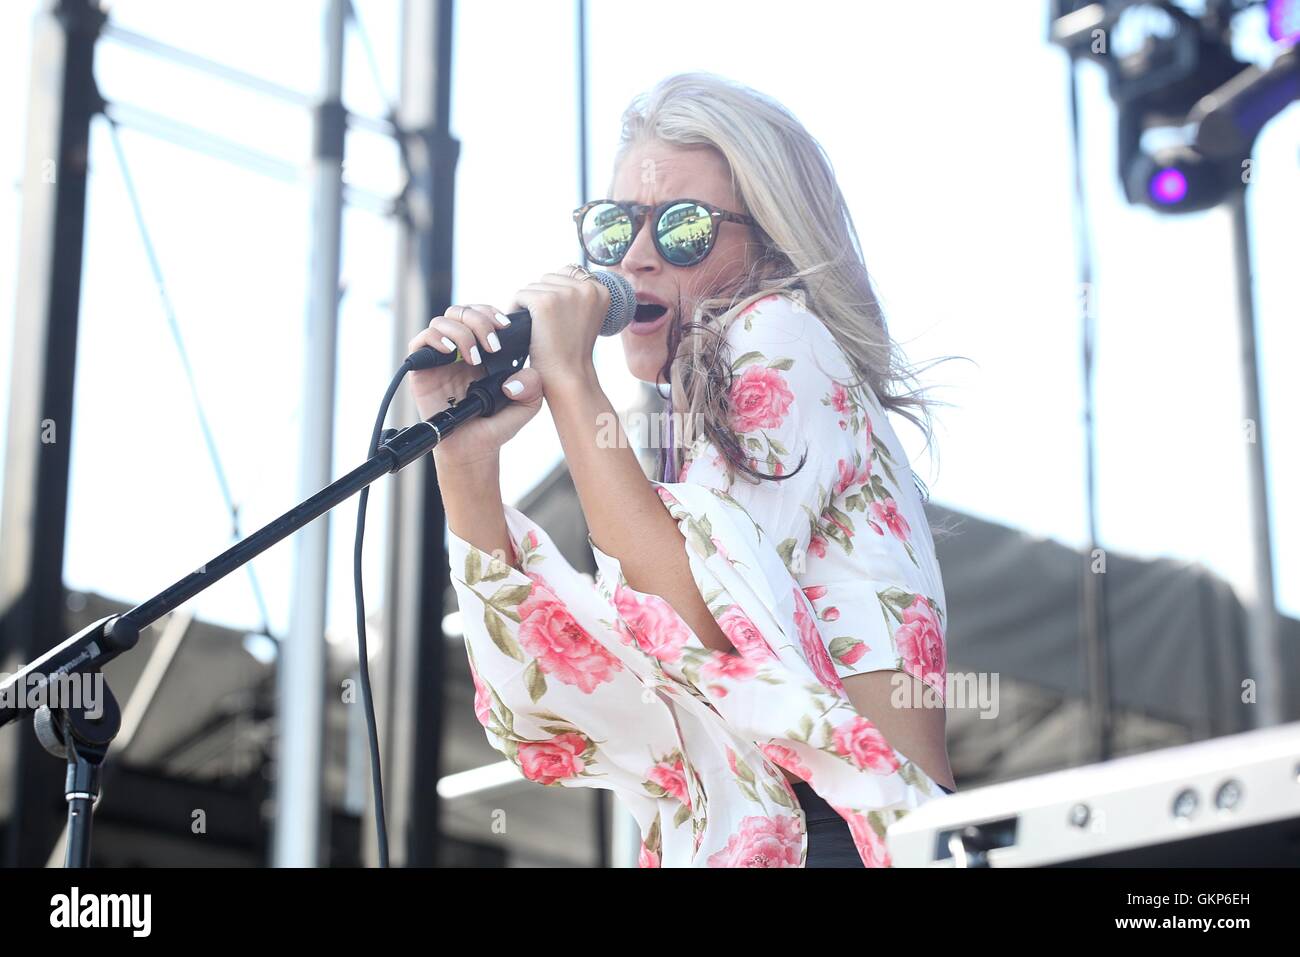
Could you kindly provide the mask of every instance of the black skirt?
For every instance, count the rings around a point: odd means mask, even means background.
[[[855,846],[848,823],[806,782],[793,782],[792,788],[804,812],[808,839],[805,867],[864,868],[863,862]],[[948,794],[954,793],[950,788],[937,785]]]

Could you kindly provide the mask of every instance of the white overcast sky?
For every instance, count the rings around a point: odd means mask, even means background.
[[[784,101],[827,148],[849,202],[893,332],[915,362],[953,353],[975,361],[940,364],[925,380],[937,385],[939,463],[921,454],[921,436],[901,419],[895,425],[937,502],[1076,546],[1085,536],[1078,310],[1064,54],[1045,42],[1045,2],[737,2],[592,0],[589,25],[591,191],[604,191],[625,103],[668,73],[705,68],[747,83]],[[1097,437],[1101,544],[1113,550],[1203,564],[1241,587],[1249,583],[1248,507],[1229,223],[1225,211],[1166,218],[1124,203],[1114,174],[1114,111],[1100,70],[1088,67],[1083,86],[1085,157],[1099,321]],[[65,579],[69,586],[138,602],[230,545],[230,524],[103,119],[93,130]],[[296,503],[310,208],[307,181],[281,182],[126,128],[122,142],[246,534]],[[577,256],[569,211],[578,203],[573,4],[567,0],[474,0],[457,8],[453,131],[463,144],[457,179],[455,299],[505,304],[518,287]],[[1300,112],[1292,107],[1260,139],[1251,198],[1278,603],[1288,615],[1300,611],[1300,460],[1295,443],[1300,377],[1284,372],[1296,359]],[[122,26],[308,93],[319,86],[323,2],[117,0],[110,16]],[[306,112],[108,40],[99,45],[97,78],[105,97],[179,120],[306,169],[312,128]],[[346,215],[334,474],[360,463],[392,364],[391,292],[396,234],[389,222],[355,208]],[[33,0],[0,4],[0,130],[0,394],[8,398]],[[354,30],[346,46],[345,99],[350,110],[379,116],[398,90],[398,2],[356,2],[378,60],[378,84]],[[355,503],[333,513],[329,620],[332,640],[352,643],[351,549]],[[507,453],[507,495],[514,500],[555,463],[558,449],[543,414]],[[347,147],[350,180],[385,194],[398,186],[395,150],[381,137],[352,133]],[[195,599],[197,615],[239,628],[260,624],[243,571]],[[278,634],[287,630],[293,549],[283,542],[253,563]],[[380,608],[387,482],[372,488],[366,576],[370,612]],[[602,378],[617,404],[636,394],[616,342],[600,344]]]

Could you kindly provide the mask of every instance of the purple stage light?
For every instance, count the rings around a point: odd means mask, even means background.
[[[1268,0],[1267,4],[1269,36],[1276,41],[1293,43],[1300,39],[1300,0]]]
[[[1177,168],[1166,168],[1155,174],[1150,181],[1149,192],[1153,200],[1163,205],[1173,205],[1179,203],[1187,196],[1188,184],[1185,174]]]

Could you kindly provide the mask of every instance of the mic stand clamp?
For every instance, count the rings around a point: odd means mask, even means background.
[[[66,868],[84,868],[89,866],[93,812],[99,801],[102,765],[121,724],[121,710],[98,667],[76,673],[91,679],[101,690],[97,717],[89,717],[84,699],[74,705],[52,708],[46,703],[37,709],[33,717],[33,727],[40,744],[53,756],[66,758],[65,797],[68,807],[65,858]]]

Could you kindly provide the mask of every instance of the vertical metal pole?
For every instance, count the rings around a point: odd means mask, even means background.
[[[587,0],[575,0],[576,34],[575,40],[576,66],[578,190],[578,206],[589,200],[588,101],[588,47],[586,38],[587,28]]]
[[[12,672],[66,637],[63,578],[74,389],[81,289],[90,123],[102,106],[94,81],[94,54],[105,17],[90,0],[56,0],[34,19],[21,225],[3,509],[0,519],[0,671]],[[40,867],[47,861],[67,810],[60,799],[65,766],[42,750],[27,723],[0,736],[0,792],[5,798],[0,814],[7,826],[2,865]]]
[[[445,518],[431,454],[420,465],[397,473],[389,513],[390,526],[384,646],[379,672],[383,690],[381,727],[392,866],[432,866],[440,863],[440,802],[436,786],[440,775],[446,642],[442,627],[449,576],[445,539]],[[405,0],[403,11],[402,83],[397,118],[409,180],[401,212],[395,301],[394,368],[406,357],[405,343],[451,304],[455,167],[459,144],[450,136],[450,118],[454,3],[450,0]],[[417,417],[408,389],[401,389],[393,404],[394,422],[409,423]],[[364,832],[366,859],[375,861],[373,810]]]
[[[1246,190],[1244,185],[1232,192],[1228,204],[1232,223],[1242,376],[1244,427],[1248,464],[1252,543],[1252,569],[1253,589],[1246,597],[1249,615],[1248,650],[1257,693],[1255,715],[1257,728],[1272,726],[1283,722],[1285,682],[1279,650],[1280,630],[1275,600],[1266,465],[1255,330],[1255,317]]]
[[[278,745],[276,787],[277,808],[273,853],[274,865],[281,867],[317,867],[322,845],[322,779],[326,650],[324,637],[327,605],[329,513],[296,534],[291,619],[278,662]],[[324,22],[324,68],[322,98],[316,109],[313,175],[314,228],[305,347],[302,450],[298,497],[305,499],[331,482],[334,415],[345,115],[341,100],[346,0],[328,0]]]
[[[1094,360],[1096,326],[1095,299],[1086,198],[1080,149],[1081,141],[1077,73],[1077,64],[1072,57],[1068,60],[1069,76],[1068,87],[1073,160],[1074,211],[1081,299],[1081,340],[1084,443],[1085,447],[1085,500],[1088,536],[1079,566],[1081,578],[1080,627],[1089,727],[1088,751],[1095,762],[1109,760],[1112,756],[1114,736],[1104,555],[1098,546],[1096,481],[1095,477]]]

